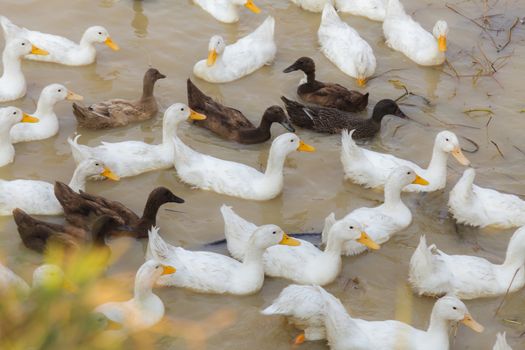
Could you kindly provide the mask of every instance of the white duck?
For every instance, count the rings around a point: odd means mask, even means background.
[[[277,244],[295,246],[301,245],[298,241],[289,237],[277,225],[266,225],[260,227],[251,235],[243,263],[227,256],[211,252],[197,251],[189,251],[182,248],[172,246],[163,241],[159,234],[157,228],[152,228],[149,232],[149,239],[147,257],[156,259],[168,264],[175,264],[180,272],[176,275],[159,279],[158,284],[162,285],[184,287],[198,292],[222,294],[247,295],[255,293],[261,289],[264,279],[263,255],[266,249]]]
[[[0,79],[0,102],[5,102],[15,100],[25,96],[27,88],[26,80],[22,70],[21,63],[22,57],[30,53],[38,56],[48,55],[47,51],[42,50],[35,46],[27,39],[17,37],[7,41],[2,55],[3,73]]]
[[[493,297],[506,294],[506,292],[514,292],[522,288],[525,284],[525,226],[515,232],[509,241],[505,261],[501,264],[494,264],[483,258],[464,255],[448,255],[435,247],[435,245],[427,246],[426,237],[422,236],[419,245],[416,249],[410,261],[409,281],[415,291],[420,295],[440,295],[448,293],[453,293],[463,299],[471,299],[483,297]]]
[[[243,6],[255,13],[260,13],[261,10],[256,6],[253,0],[193,0],[195,4],[199,5],[203,9],[211,15],[216,19],[224,23],[234,23],[239,21],[239,16],[238,7]]]
[[[165,311],[164,305],[161,299],[155,294],[152,291],[153,286],[161,276],[172,275],[176,272],[176,268],[168,265],[164,265],[157,261],[153,260],[147,260],[138,270],[135,278],[134,293],[133,298],[124,302],[110,302],[97,306],[94,311],[105,315],[110,321],[122,324],[124,330],[132,332],[143,330],[151,327],[158,323],[163,318]]]
[[[219,193],[251,200],[269,200],[280,194],[283,188],[283,170],[286,157],[294,151],[312,152],[316,150],[302,141],[294,133],[287,133],[276,137],[272,143],[265,173],[243,164],[224,160],[196,152],[181,141],[178,137],[174,138],[175,151],[174,162],[179,177],[184,182],[204,190],[212,190]]]
[[[375,152],[359,147],[352,138],[353,131],[349,132],[344,130],[342,133],[342,141],[341,160],[344,170],[345,178],[368,188],[383,188],[390,173],[394,169],[402,165],[407,166],[416,171],[417,174],[429,182],[426,186],[415,184],[405,187],[402,191],[413,192],[430,192],[442,189],[446,186],[447,164],[448,155],[452,154],[459,163],[466,166],[470,164],[469,160],[463,155],[456,135],[449,131],[443,131],[437,134],[435,139],[432,157],[428,166],[426,169],[420,167],[413,162],[398,158],[390,154]]]
[[[77,164],[88,158],[100,159],[120,177],[129,177],[156,170],[173,168],[174,154],[173,137],[176,133],[179,124],[186,120],[202,120],[206,118],[204,115],[192,111],[186,104],[176,103],[168,108],[164,113],[162,131],[163,135],[161,144],[154,145],[139,141],[126,141],[114,143],[102,142],[102,146],[92,147],[78,144],[79,134],[74,139],[68,138],[68,141],[71,147],[73,156]]]
[[[5,216],[12,215],[12,211],[16,208],[20,208],[28,214],[37,215],[59,215],[63,213],[62,206],[55,197],[53,184],[47,182],[35,180],[15,180],[9,181],[0,179],[0,215]],[[75,170],[69,185],[77,193],[81,190],[85,191],[86,179],[92,176],[101,176],[117,181],[119,178],[100,161],[93,159],[87,159],[79,164]]]
[[[512,349],[508,344],[506,340],[506,333],[504,332],[502,333],[498,333],[497,336],[496,342],[494,345],[493,350],[512,350]]]
[[[62,270],[59,266],[51,264],[44,264],[35,269],[33,273],[33,277],[32,288],[37,289],[37,288],[61,282],[64,282],[64,275]],[[29,294],[31,287],[20,277],[8,268],[0,263],[0,293],[10,292],[11,291],[25,295]]]
[[[376,68],[376,59],[372,49],[368,43],[360,37],[356,31],[340,19],[333,6],[327,3],[323,10],[321,23],[318,32],[318,38],[323,54],[344,73],[356,79],[359,86],[364,86],[368,77],[372,76]]]
[[[26,53],[25,59],[40,61],[51,62],[72,66],[79,66],[92,64],[96,58],[96,50],[94,46],[95,43],[104,43],[113,50],[119,50],[119,46],[113,42],[105,28],[100,26],[94,26],[87,29],[78,44],[64,37],[21,28],[17,26],[4,16],[0,16],[0,23],[3,29],[4,34],[4,38],[8,41],[15,37],[25,38],[35,45],[49,52],[48,56],[35,55],[36,52]]]
[[[292,2],[301,8],[308,11],[315,12],[321,12],[326,4],[334,5],[334,0],[291,0]]]
[[[339,12],[348,13],[357,16],[363,16],[375,21],[384,21],[386,14],[386,2],[389,0],[335,0],[335,6]]]
[[[38,101],[37,108],[33,115],[39,119],[39,122],[35,124],[18,124],[12,127],[10,133],[12,143],[33,141],[46,139],[52,137],[58,133],[59,127],[59,122],[54,110],[55,103],[66,100],[74,101],[83,99],[83,97],[74,93],[61,84],[51,84],[44,88],[41,93]]]
[[[493,226],[500,228],[507,228],[525,225],[525,202],[516,195],[502,193],[492,189],[484,188],[474,185],[475,171],[472,167],[465,170],[461,178],[450,192],[448,204],[450,213],[454,216],[458,223],[481,227]]]
[[[11,128],[21,122],[26,123],[34,123],[38,122],[38,119],[24,113],[19,109],[15,107],[0,108],[0,167],[12,163],[14,160],[15,154],[15,150],[10,137],[10,132]]]
[[[275,20],[270,16],[254,31],[233,44],[226,46],[223,37],[216,35],[210,39],[208,50],[208,59],[200,61],[196,63],[193,70],[195,75],[204,80],[214,83],[224,83],[233,81],[239,79],[252,73],[265,65],[271,64],[275,57],[277,49],[274,39],[274,34]]]
[[[264,268],[266,275],[274,277],[281,277],[293,280],[295,283],[306,284],[323,285],[333,282],[340,273],[342,262],[341,255],[343,246],[347,242],[355,242],[359,245],[364,245],[372,249],[379,249],[379,245],[372,241],[363,230],[361,224],[354,220],[349,219],[340,221],[331,227],[326,244],[326,249],[322,251],[308,241],[297,239],[301,244],[297,247],[292,247],[279,245],[268,248],[263,256]],[[225,233],[228,249],[231,255],[239,260],[243,261],[252,233],[259,228],[237,215],[230,207],[223,205],[221,211],[225,224]]]
[[[446,56],[448,27],[447,22],[441,20],[437,21],[433,29],[433,34],[429,33],[417,22],[412,19],[405,11],[399,0],[387,0],[386,16],[383,22],[383,32],[386,39],[386,44],[394,50],[401,52],[413,61],[420,65],[426,66],[441,65],[445,60]]]
[[[417,184],[423,186],[428,185],[428,182],[417,174],[410,168],[404,166],[400,166],[392,171],[386,182],[384,194],[384,203],[376,207],[370,208],[365,207],[356,209],[344,217],[341,221],[353,220],[361,223],[371,239],[379,244],[385,243],[395,234],[407,228],[412,223],[412,214],[409,208],[405,205],[401,199],[401,193],[404,187],[411,184]],[[335,227],[340,222],[335,220],[335,216],[333,212],[326,220],[326,224],[322,234],[323,243],[329,242],[331,233],[338,231]],[[343,255],[356,255],[365,251],[367,247],[352,241],[347,241],[342,248]]]

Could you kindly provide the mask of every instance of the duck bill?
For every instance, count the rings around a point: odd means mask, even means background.
[[[315,152],[316,148],[312,146],[307,144],[301,140],[297,149],[297,151],[308,152]]]
[[[278,243],[281,245],[294,246],[299,246],[301,245],[300,241],[297,240],[289,236],[285,233],[284,232],[282,240]]]
[[[46,56],[44,55],[49,55],[49,52],[45,50],[39,48],[34,45],[32,45],[31,54],[36,55],[41,55]]]
[[[70,101],[82,101],[84,99],[83,96],[77,94],[71,91],[68,91],[66,99]]]
[[[465,166],[469,166],[470,164],[470,162],[465,156],[462,152],[460,147],[456,147],[452,152],[453,157],[461,164]]]
[[[212,66],[214,65],[217,59],[218,54],[216,50],[214,49],[212,50],[210,50],[207,59],[207,66],[211,67]]]
[[[244,6],[250,10],[251,11],[257,14],[261,12],[260,8],[256,6],[252,0],[247,0],[247,1]]]
[[[189,118],[191,120],[205,120],[207,117],[203,114],[198,113],[193,110],[191,110]]]
[[[172,274],[176,272],[176,268],[173,267],[168,265],[163,265],[163,270],[162,275],[167,275]]]
[[[29,115],[25,113],[23,113],[23,116],[21,122],[24,123],[35,123],[39,122],[39,119],[35,117]]]
[[[370,249],[375,250],[376,250],[380,249],[380,245],[373,241],[365,232],[361,232],[361,235],[359,239],[356,241],[364,245]]]
[[[114,181],[119,181],[120,179],[120,177],[114,173],[108,168],[104,168],[104,170],[101,174],[101,176],[105,176],[104,177]]]
[[[105,328],[106,331],[112,331],[121,330],[123,329],[123,325],[119,323],[109,319],[107,319],[107,324]]]
[[[279,123],[287,130],[291,132],[295,132],[295,128],[291,125],[289,121],[283,121]]]
[[[363,87],[366,86],[366,78],[358,78],[357,81],[357,83],[359,87]]]
[[[440,52],[446,52],[447,50],[447,41],[446,36],[442,35],[438,37],[438,48]]]
[[[462,320],[460,322],[462,323],[476,332],[480,333],[484,331],[484,327],[480,324],[474,320],[470,314],[466,314]]]
[[[429,182],[425,179],[416,174],[416,177],[415,180],[411,183],[414,184],[425,186],[429,185]]]
[[[296,64],[297,63],[295,63],[283,70],[283,73],[289,73],[295,71],[299,69]]]
[[[110,48],[115,51],[121,50],[120,49],[120,48],[116,43],[112,41],[112,39],[108,36],[104,43],[105,44]]]
[[[408,117],[399,107],[394,113],[395,116],[405,119],[409,118]]]

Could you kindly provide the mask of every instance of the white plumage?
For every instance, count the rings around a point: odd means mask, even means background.
[[[39,120],[25,114],[19,109],[15,107],[7,107],[5,108],[0,108],[0,167],[12,163],[15,157],[15,149],[11,140],[10,134],[10,130],[20,122],[29,122],[33,123]]]
[[[335,0],[335,6],[339,12],[348,13],[357,16],[363,16],[375,21],[384,21],[386,14],[386,4],[387,0]]]
[[[40,266],[33,271],[33,281],[31,287],[20,277],[8,268],[0,263],[0,293],[6,292],[9,293],[11,292],[18,293],[25,295],[29,294],[31,288],[38,288],[46,286],[64,286],[64,275],[62,270],[59,266],[51,264],[44,264]]]
[[[254,4],[253,0],[193,0],[194,3],[198,5],[212,16],[219,21],[226,23],[234,23],[239,21],[239,11],[238,7],[243,6],[255,13],[259,13],[260,9]]]
[[[308,11],[315,12],[321,12],[326,4],[334,5],[334,0],[291,0],[292,2],[301,8]]]
[[[506,333],[504,332],[502,333],[498,333],[497,336],[496,342],[494,345],[493,350],[512,350],[512,349],[508,344],[506,340]]]

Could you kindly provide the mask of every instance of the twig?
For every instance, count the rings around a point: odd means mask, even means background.
[[[496,148],[502,158],[505,159],[505,158],[499,147],[497,143],[492,140],[489,141],[496,147]]]
[[[374,79],[389,73],[395,71],[399,71],[406,70],[406,68],[392,68],[394,69],[390,69],[384,72],[380,73],[376,75],[374,75],[368,78],[367,81],[370,81]]]
[[[498,49],[497,48],[497,52],[499,52],[505,49],[510,43],[512,39],[512,32],[517,25],[520,21],[519,17],[517,17],[515,21],[511,27],[509,29],[508,34],[508,38],[506,43]]]
[[[525,155],[525,152],[518,147],[514,145],[513,146],[514,148],[518,150],[518,151],[524,155]]]
[[[462,148],[462,151],[469,153],[476,153],[479,149],[480,148],[478,144],[476,142],[469,138],[462,136],[460,136],[472,144],[475,148],[476,149],[472,151]]]
[[[517,268],[511,280],[504,296],[501,302],[496,310],[494,314],[494,316],[496,316],[503,305],[510,291],[510,289],[515,278],[520,269],[521,268]]]

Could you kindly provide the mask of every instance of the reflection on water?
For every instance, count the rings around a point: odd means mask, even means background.
[[[131,25],[135,30],[136,36],[143,38],[147,36],[148,32],[147,30],[149,21],[147,16],[143,13],[143,0],[134,0],[133,3],[134,16],[132,20]]]

